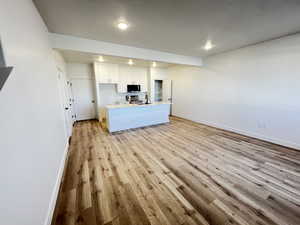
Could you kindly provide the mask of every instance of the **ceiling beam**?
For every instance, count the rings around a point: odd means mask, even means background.
[[[169,63],[186,65],[195,66],[203,66],[202,59],[199,57],[186,56],[159,51],[141,48],[139,48],[123,45],[93,40],[75,37],[73,36],[65,35],[54,33],[49,33],[49,37],[53,48],[60,49],[76,51],[90,53],[102,55],[107,55],[138,59],[163,62]]]

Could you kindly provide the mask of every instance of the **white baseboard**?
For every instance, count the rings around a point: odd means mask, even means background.
[[[271,137],[267,137],[263,135],[256,133],[242,130],[231,127],[226,125],[214,123],[215,122],[211,122],[200,120],[198,120],[196,121],[189,118],[181,117],[183,116],[179,116],[177,117],[193,121],[197,123],[205,124],[206,125],[221,129],[244,135],[262,140],[276,144],[284,146],[298,150],[300,150],[300,144],[283,140],[276,138]],[[178,115],[173,115],[176,116]]]
[[[69,146],[69,145],[68,141],[67,143],[64,150],[63,156],[61,160],[59,169],[56,181],[53,192],[52,193],[51,200],[49,206],[47,215],[44,225],[51,225],[53,215],[59,190],[62,177],[64,170],[66,160]]]

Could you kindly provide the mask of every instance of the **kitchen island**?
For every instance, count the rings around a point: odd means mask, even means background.
[[[106,105],[106,123],[109,132],[113,132],[135,128],[165,123],[169,122],[170,107],[170,103],[166,102],[157,102],[157,103],[137,105],[139,104],[130,104]]]

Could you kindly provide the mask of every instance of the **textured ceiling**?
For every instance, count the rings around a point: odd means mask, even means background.
[[[48,27],[50,32],[65,34],[91,39],[163,51],[178,54],[192,56],[204,56],[222,52],[300,31],[300,0],[221,0],[217,1],[209,0],[34,0],[36,5]],[[119,31],[115,25],[121,17],[131,25],[127,31]],[[208,38],[217,46],[210,51],[206,52],[202,48]]]

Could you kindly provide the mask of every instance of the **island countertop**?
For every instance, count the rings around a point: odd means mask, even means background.
[[[153,106],[166,104],[170,105],[172,103],[166,102],[153,102],[155,103],[145,104],[122,104],[106,105],[105,108],[108,109],[113,109],[124,108],[139,107],[149,107]]]
[[[151,104],[141,104],[143,105],[135,104],[126,104],[106,105],[106,124],[109,132],[113,132],[135,128],[148,126],[160,124],[169,122],[170,107],[171,103],[167,102],[155,102]]]

